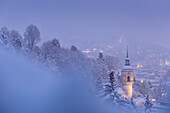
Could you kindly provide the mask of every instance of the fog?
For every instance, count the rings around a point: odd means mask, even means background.
[[[0,70],[0,88],[1,92],[0,97],[0,111],[3,113],[52,113],[54,112],[67,113],[72,111],[68,109],[72,109],[74,112],[74,107],[78,106],[73,103],[77,101],[80,103],[85,104],[83,97],[87,99],[86,94],[84,89],[79,89],[82,83],[77,83],[74,81],[80,82],[81,79],[77,78],[79,81],[72,79],[65,80],[61,79],[58,79],[58,77],[51,73],[37,67],[33,65],[20,56],[13,54],[7,52],[1,49],[0,52],[1,56],[0,63],[1,72]],[[59,74],[54,74],[57,75]],[[67,109],[64,108],[66,107]]]
[[[170,38],[169,32],[170,26],[169,19],[170,21],[170,6],[169,8],[170,3],[169,0],[132,0],[128,1],[120,0],[88,0],[84,1],[76,0],[47,0],[49,1],[41,0],[6,0],[0,0],[0,23],[1,27],[6,26],[10,29],[15,29],[19,30],[22,35],[27,25],[32,24],[37,25],[40,29],[42,42],[54,38],[58,38],[64,45],[75,44],[78,46],[83,48],[88,41],[98,43],[110,43],[114,44],[113,40],[122,37],[130,42],[137,43],[139,42],[157,44],[166,47],[170,48],[169,44]]]
[[[80,75],[75,77],[77,72],[71,72],[74,76],[70,77],[67,75],[60,77],[58,73],[53,73],[49,72],[44,68],[40,68],[35,66],[31,64],[29,60],[14,53],[8,52],[0,48],[1,59],[0,60],[0,92],[1,90],[0,97],[0,111],[3,113],[110,113],[113,108],[109,108],[109,106],[106,106],[100,101],[96,99],[89,86],[87,80],[82,76]],[[116,108],[114,108],[114,112],[118,112]]]

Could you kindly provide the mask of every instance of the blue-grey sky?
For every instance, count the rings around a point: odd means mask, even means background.
[[[165,46],[170,48],[170,0],[0,0],[0,27],[6,26],[10,29],[14,29],[18,30],[22,35],[27,25],[32,24],[37,25],[40,30],[41,34],[42,41],[45,41],[55,37],[63,41],[71,41],[74,45],[74,42],[79,43],[84,43],[88,40],[89,41],[104,41],[108,42],[114,39],[122,36],[128,40],[136,41],[151,42]]]

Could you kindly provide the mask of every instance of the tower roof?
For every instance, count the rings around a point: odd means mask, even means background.
[[[123,66],[123,70],[133,70],[132,66],[130,66],[130,60],[128,52],[128,47],[127,45],[127,49],[125,61],[125,65]]]

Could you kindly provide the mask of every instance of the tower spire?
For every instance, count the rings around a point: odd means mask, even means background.
[[[128,54],[128,44],[127,46],[127,50],[125,62],[125,66],[130,66],[130,60]]]
[[[128,44],[127,47],[127,56],[126,56],[128,59]]]

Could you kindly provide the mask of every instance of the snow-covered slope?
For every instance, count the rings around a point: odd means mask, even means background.
[[[72,78],[68,78],[60,79],[51,73],[37,67],[30,63],[29,63],[28,59],[23,58],[13,53],[10,53],[0,48],[0,112],[5,113],[97,113],[107,111],[103,108],[98,105],[94,100],[93,95],[89,93],[89,88],[87,85],[85,80],[81,76]]]

